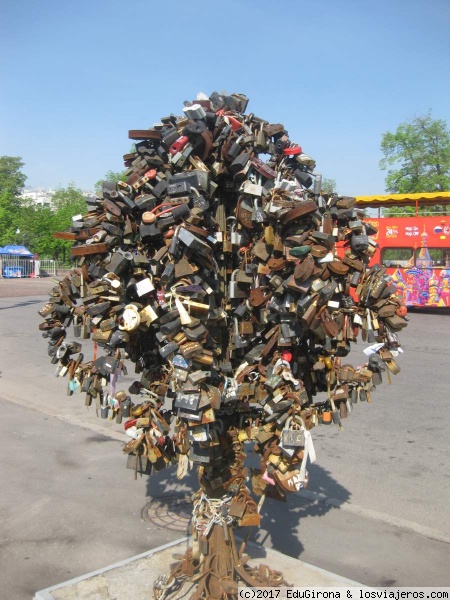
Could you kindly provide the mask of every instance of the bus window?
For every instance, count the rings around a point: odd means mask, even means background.
[[[426,252],[424,255],[423,249],[416,249],[415,254],[416,265],[425,268],[449,268],[450,262],[450,248],[444,248],[428,247]]]
[[[412,261],[414,252],[413,248],[397,248],[399,247],[392,248],[386,247],[382,249],[382,254],[381,258],[383,266],[396,268],[398,267],[403,268],[407,266],[412,266]]]

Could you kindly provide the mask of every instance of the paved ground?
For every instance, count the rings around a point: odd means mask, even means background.
[[[75,580],[69,581],[56,589],[44,590],[35,595],[35,600],[85,600],[147,600],[152,597],[153,585],[159,575],[167,571],[167,564],[173,561],[173,554],[184,554],[188,543],[185,537],[180,540],[145,554],[125,563],[116,563],[110,570],[97,572],[80,581]],[[253,544],[247,544],[246,552],[250,557],[249,565],[256,569],[261,563],[272,566],[271,568],[282,572],[286,581],[295,586],[334,587],[344,587],[355,586],[355,582],[290,557],[268,548],[262,548]],[[186,581],[170,598],[185,600],[191,596],[196,586],[191,582]],[[242,587],[247,587],[242,581]]]
[[[399,360],[403,371],[388,385],[376,391],[372,405],[360,405],[346,422],[344,432],[322,427],[313,431],[318,460],[310,469],[311,487],[301,496],[291,496],[287,505],[266,502],[259,540],[282,552],[369,585],[450,585],[448,566],[450,558],[449,453],[447,430],[449,316],[443,315],[415,314],[402,337],[405,354]],[[65,397],[66,380],[56,379],[46,353],[46,343],[37,330],[38,310],[46,298],[40,294],[52,284],[47,280],[0,281],[0,391],[2,418],[0,422],[0,476],[5,485],[0,496],[0,566],[3,574],[0,589],[8,590],[8,599],[29,598],[32,592],[125,558],[179,537],[181,533],[143,521],[140,515],[150,496],[160,496],[170,491],[187,489],[194,479],[178,484],[171,471],[135,482],[120,450],[123,435],[121,426],[96,418],[95,411],[86,411],[82,396]],[[354,361],[363,361],[360,348]],[[124,383],[125,388],[133,379],[132,373]],[[28,292],[40,295],[25,297]]]
[[[15,297],[23,297],[36,295],[37,296],[47,294],[53,285],[53,280],[52,276],[47,278],[28,278],[8,279],[0,278],[0,298]]]

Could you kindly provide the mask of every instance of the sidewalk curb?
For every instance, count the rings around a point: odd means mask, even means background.
[[[185,542],[190,538],[186,536],[148,551],[123,560],[108,566],[83,575],[39,591],[34,595],[33,600],[54,600],[53,596],[51,596],[51,592],[61,588],[76,584],[87,579],[127,565],[137,560],[150,557],[156,553]]]
[[[247,542],[247,547],[252,548],[258,553],[263,555],[254,558],[255,562],[263,557],[271,558],[270,564],[272,568],[279,568],[281,564],[283,570],[290,565],[296,567],[296,572],[307,571],[320,587],[323,587],[325,581],[326,586],[336,587],[340,586],[373,589],[360,583],[336,574],[306,562],[294,558],[252,542]],[[130,565],[139,560],[149,558],[156,554],[190,541],[189,537],[185,536],[167,544],[118,562],[108,566],[50,587],[35,593],[33,600],[56,600],[51,592],[59,590],[62,594],[67,589],[87,580]],[[120,579],[124,581],[131,576],[123,571],[120,575]],[[77,590],[72,590],[67,597],[73,597]],[[308,588],[315,584],[308,583]],[[149,581],[152,574],[147,566],[150,576]],[[237,537],[237,541],[243,541]]]

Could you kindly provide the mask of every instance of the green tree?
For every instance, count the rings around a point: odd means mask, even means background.
[[[450,189],[450,132],[445,121],[432,119],[430,110],[427,114],[413,118],[410,122],[402,123],[398,126],[395,132],[387,132],[382,135],[381,150],[384,156],[380,163],[380,168],[387,171],[385,182],[387,192],[400,194],[443,191]],[[423,214],[436,211],[436,207],[424,209]],[[399,209],[388,209],[388,214],[396,214]],[[412,214],[416,211],[411,209]]]
[[[323,177],[322,182],[322,191],[327,194],[331,194],[337,191],[337,189],[336,180],[331,178]]]
[[[66,231],[72,224],[72,217],[78,214],[82,214],[86,212],[86,200],[80,189],[75,187],[72,182],[68,187],[57,190],[52,199],[54,209],[52,227],[52,236],[54,231]],[[72,243],[67,241],[54,239],[53,252],[54,259],[65,261]]]
[[[54,214],[51,208],[47,206],[40,206],[29,202],[24,203],[17,218],[17,227],[20,231],[19,236],[16,236],[16,241],[19,241],[33,252],[38,254],[42,258],[54,258],[54,239],[52,234],[54,227]]]
[[[25,183],[27,177],[20,171],[24,164],[20,157],[0,156],[0,246],[9,244],[15,241],[15,232],[18,227],[18,218],[21,208],[21,201],[19,194]]]
[[[72,243],[54,238],[53,232],[68,230],[72,223],[72,216],[86,212],[86,203],[81,191],[70,183],[67,188],[61,188],[57,190],[52,199],[52,208],[35,205],[31,201],[24,204],[17,219],[17,225],[20,230],[21,241],[32,251],[38,253],[41,258],[50,258],[65,262],[66,258],[69,254],[69,249]]]
[[[0,190],[10,192],[13,196],[17,197],[24,185],[27,178],[21,171],[21,169],[24,165],[20,157],[0,156]]]

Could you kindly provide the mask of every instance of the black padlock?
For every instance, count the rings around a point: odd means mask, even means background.
[[[256,345],[249,351],[244,355],[244,358],[247,363],[250,364],[254,363],[261,359],[262,355],[262,351],[263,351],[265,347],[265,343],[261,343]]]
[[[66,337],[66,331],[65,327],[60,326],[56,326],[45,332],[42,335],[43,338],[47,338],[51,341],[55,343],[62,336]]]
[[[246,152],[243,152],[233,161],[231,165],[229,165],[228,170],[230,174],[234,175],[240,171],[242,171],[247,164],[250,159],[250,154]]]
[[[105,376],[109,374],[115,373],[119,365],[119,360],[109,356],[100,356],[94,361],[94,365],[97,370],[100,374],[100,375]]]
[[[226,152],[226,159],[231,162],[232,162],[238,157],[242,150],[240,143],[242,136],[238,136],[231,144]]]
[[[186,327],[188,326],[183,327],[183,331],[187,339],[193,341],[198,341],[205,337],[207,330],[205,326],[200,323],[191,327]]]
[[[206,123],[200,119],[195,121],[191,121],[182,131],[182,135],[188,137],[190,142],[196,151],[197,151],[204,146],[205,142],[202,135],[208,129]]]
[[[125,270],[131,266],[133,259],[133,255],[129,252],[118,249],[117,251],[113,252],[111,256],[109,261],[104,263],[103,265],[108,272],[112,272],[116,275],[121,275]]]
[[[161,132],[161,142],[167,152],[168,152],[173,143],[178,139],[179,135],[177,128],[171,124],[163,128]]]
[[[181,320],[180,318],[176,318],[174,319],[161,325],[160,330],[163,335],[171,335],[173,336],[181,330]]]
[[[131,399],[128,395],[125,400],[121,405],[121,409],[122,415],[125,419],[130,417],[131,405]]]
[[[85,393],[88,392],[89,389],[91,385],[93,377],[90,375],[85,375],[83,378],[83,379],[80,391]]]
[[[171,214],[175,222],[186,219],[189,215],[190,214],[190,210],[188,204],[184,203],[172,209],[170,214]]]
[[[101,266],[91,263],[88,267],[88,273],[91,277],[93,279],[101,279],[107,272],[107,270]]]
[[[159,347],[158,351],[161,357],[164,358],[177,351],[179,348],[178,344],[175,342],[170,342],[164,346]]]
[[[350,286],[353,287],[357,287],[358,284],[361,278],[361,272],[359,271],[354,271],[351,277],[350,282]]]
[[[141,222],[139,229],[140,237],[142,241],[149,241],[155,243],[162,239],[162,231],[157,227],[156,222],[148,224]]]
[[[165,267],[159,279],[161,286],[166,287],[172,279],[174,275],[175,270],[175,266],[173,262],[169,262]]]
[[[313,180],[311,176],[307,173],[303,171],[300,169],[296,169],[294,173],[295,177],[300,184],[307,188],[311,187]]]
[[[156,204],[157,199],[156,198],[153,194],[143,194],[143,195],[136,197],[135,200],[136,207],[140,209],[141,210],[150,210],[154,208]]]
[[[169,183],[167,191],[168,195],[172,197],[176,197],[189,195],[191,192],[191,184],[187,181],[180,181],[173,183]]]
[[[112,333],[111,337],[108,342],[107,346],[112,348],[116,348],[120,346],[122,346],[129,341],[129,336],[128,332],[119,330],[117,330]]]
[[[359,252],[363,252],[367,250],[369,246],[369,239],[367,235],[363,234],[355,234],[353,233],[351,237],[351,247],[354,251]]]
[[[119,201],[125,206],[125,210],[122,210],[122,212],[128,212],[133,211],[136,207],[135,203],[126,195],[115,190],[112,190],[109,194],[110,199],[115,202]]]
[[[152,194],[159,200],[163,198],[167,195],[168,185],[168,184],[165,180],[161,180],[153,187],[152,188]]]
[[[355,305],[354,304],[353,298],[350,296],[342,296],[341,299],[341,303],[343,308],[348,309]]]
[[[233,312],[233,316],[234,316],[240,319],[244,317],[248,310],[246,303],[244,302],[236,307]]]
[[[202,195],[197,195],[199,196],[194,196],[194,197],[191,202],[190,200],[190,205],[194,208],[203,213],[204,212],[209,209],[210,205],[208,200]]]

